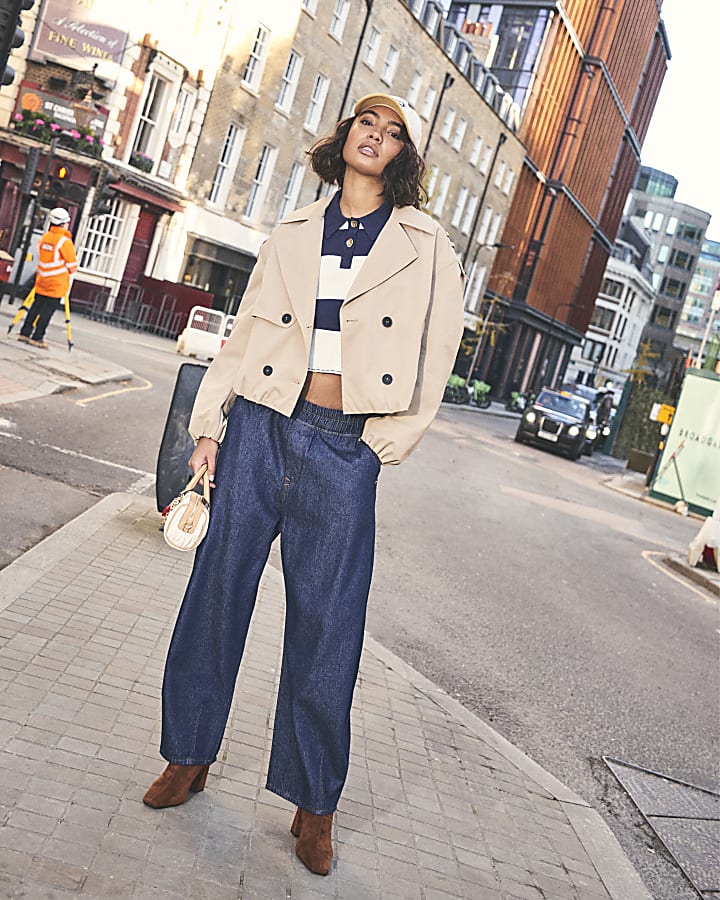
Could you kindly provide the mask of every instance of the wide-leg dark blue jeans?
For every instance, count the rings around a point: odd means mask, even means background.
[[[302,401],[290,418],[238,397],[230,413],[227,430],[219,455],[208,534],[198,551],[168,652],[163,685],[162,756],[175,764],[206,764],[215,760],[223,736],[260,579],[273,539],[280,533],[286,601],[284,648],[267,788],[313,814],[334,812],[348,772],[350,736],[350,709],[360,661],[374,553],[376,483],[380,467],[378,457],[359,439],[367,416],[349,415]]]

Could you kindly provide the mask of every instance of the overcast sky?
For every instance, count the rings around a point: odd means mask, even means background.
[[[720,241],[720,177],[717,133],[720,122],[720,109],[717,102],[718,81],[720,74],[718,39],[720,32],[720,3],[713,0],[666,0],[662,6],[662,17],[666,26],[672,56],[642,153],[642,163],[673,175],[679,182],[675,199],[711,213],[713,217],[707,233],[708,238]]]

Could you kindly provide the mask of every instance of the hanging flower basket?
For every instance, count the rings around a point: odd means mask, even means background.
[[[154,164],[154,160],[144,153],[137,151],[132,151],[129,161],[130,165],[135,167],[144,172],[149,173],[152,171]]]
[[[101,156],[104,142],[89,129],[85,128],[69,128],[54,121],[47,113],[24,110],[14,115],[13,121],[14,129],[16,133],[30,137],[42,143],[49,143],[53,136],[57,138],[58,145],[82,154],[97,158]]]

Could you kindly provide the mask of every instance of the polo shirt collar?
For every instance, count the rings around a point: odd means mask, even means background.
[[[366,232],[370,240],[374,242],[391,215],[392,207],[386,200],[378,209],[363,217],[356,218]],[[340,205],[341,191],[337,191],[325,211],[325,224],[324,228],[325,236],[330,236],[351,220],[341,212]]]

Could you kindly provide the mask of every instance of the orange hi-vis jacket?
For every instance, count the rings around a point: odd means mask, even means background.
[[[35,283],[35,290],[37,294],[55,298],[62,298],[68,293],[70,285],[70,278],[76,271],[78,266],[75,248],[69,231],[61,225],[51,225],[49,231],[41,237],[39,245],[39,255]]]

